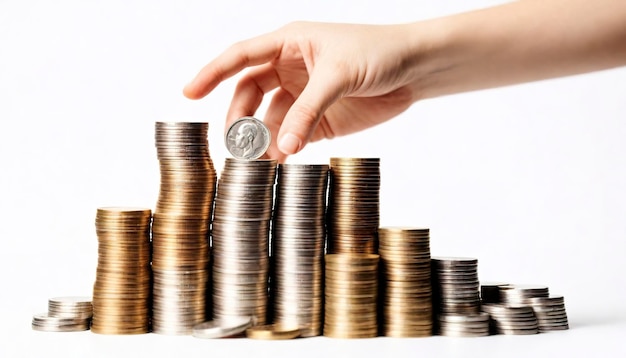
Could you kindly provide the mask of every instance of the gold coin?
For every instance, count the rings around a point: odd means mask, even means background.
[[[265,325],[261,325],[252,327],[246,330],[246,336],[251,339],[274,340],[292,339],[300,336],[300,331],[299,327],[293,326],[289,326],[281,324],[269,324]]]

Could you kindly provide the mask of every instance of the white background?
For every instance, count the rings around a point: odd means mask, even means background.
[[[569,331],[531,336],[502,336],[468,339],[450,338],[339,340],[322,337],[284,342],[261,342],[249,340],[207,340],[151,334],[136,336],[104,336],[87,332],[58,334],[31,331],[31,315],[45,311],[50,296],[90,295],[95,276],[97,249],[94,221],[97,206],[155,206],[158,193],[159,175],[153,136],[154,121],[209,121],[210,151],[219,174],[227,154],[223,143],[224,119],[237,78],[229,80],[200,102],[184,99],[181,88],[206,63],[233,42],[266,32],[294,20],[373,23],[409,22],[484,7],[500,1],[418,1],[387,0],[283,1],[22,1],[0,0],[0,270],[3,280],[0,298],[0,357],[53,355],[74,356],[214,356],[250,353],[261,356],[394,354],[404,356],[536,356],[541,355],[624,356],[626,331],[626,249],[626,68],[535,83],[421,101],[393,121],[351,136],[313,144],[289,161],[293,163],[327,163],[331,156],[357,156],[382,158],[381,225],[429,226],[433,256],[477,256],[480,280],[546,284],[554,294],[564,294],[571,327]]]

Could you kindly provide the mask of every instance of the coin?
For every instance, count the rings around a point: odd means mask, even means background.
[[[270,144],[271,140],[271,135],[269,130],[261,120],[250,116],[245,116],[235,121],[229,128],[225,136],[225,141],[227,149],[235,158],[248,160],[257,159],[264,155]]]
[[[300,330],[297,325],[271,324],[263,325],[251,327],[246,330],[246,336],[251,339],[274,340],[292,339],[296,338],[300,336]]]
[[[229,337],[236,336],[243,333],[250,327],[251,327],[254,321],[252,317],[230,317],[226,319],[216,319],[198,324],[193,327],[192,335],[197,338],[202,338],[207,339]]]

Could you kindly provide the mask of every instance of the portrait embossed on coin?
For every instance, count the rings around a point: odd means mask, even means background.
[[[238,119],[230,126],[226,134],[225,139],[226,146],[228,150],[235,158],[249,160],[258,159],[264,155],[271,142],[271,136],[269,130],[262,121],[253,117],[247,116]]]

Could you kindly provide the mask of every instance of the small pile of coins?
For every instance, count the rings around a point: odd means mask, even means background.
[[[37,331],[58,332],[72,332],[89,330],[93,312],[91,298],[79,296],[69,296],[65,297],[56,297],[48,299],[48,312],[34,315],[32,321],[32,329]]]
[[[513,307],[500,304],[483,304],[481,310],[489,314],[491,320],[492,330],[492,334],[521,335],[534,334],[539,333],[537,319],[532,308],[528,306],[521,306]]]
[[[325,259],[325,299],[323,336],[338,338],[371,338],[378,336],[378,320],[377,313],[378,291],[378,276],[379,254],[326,254]]]
[[[150,232],[151,210],[143,208],[107,207],[98,209],[95,222],[99,245],[98,250],[98,263],[93,292],[93,314],[91,330],[95,333],[108,334],[137,334],[150,332],[150,291],[151,287],[150,250]]]
[[[483,296],[483,312],[494,307],[517,308],[523,307],[527,311],[529,307],[534,314],[538,332],[544,332],[556,330],[565,330],[569,328],[568,318],[565,308],[563,296],[554,295],[550,295],[548,287],[544,285],[530,284],[505,284],[504,283],[481,286]],[[523,334],[528,333],[525,331],[505,330],[504,334]],[[497,301],[494,297],[498,297]],[[507,311],[503,309],[500,311]]]

